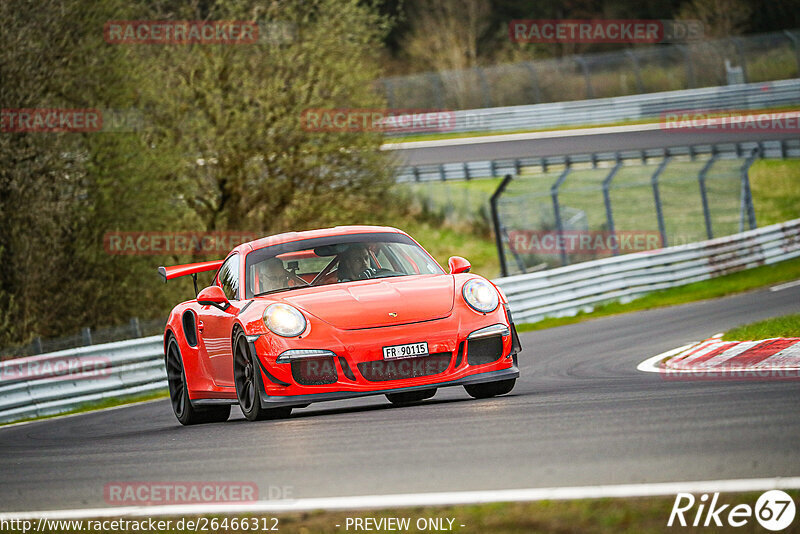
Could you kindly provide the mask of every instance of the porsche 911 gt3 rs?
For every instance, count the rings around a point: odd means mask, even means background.
[[[170,314],[164,333],[164,350],[171,403],[177,419],[183,424],[225,421],[233,405],[238,404],[248,421],[289,416],[293,407],[304,407],[314,402],[382,394],[395,404],[415,403],[434,396],[439,387],[462,385],[475,399],[510,393],[518,376],[517,354],[521,349],[505,296],[500,289],[483,277],[469,273],[470,263],[457,255],[448,259],[449,274],[409,235],[393,227],[349,226],[276,235],[236,246],[224,260],[158,268],[164,281],[183,276],[194,277],[196,298],[177,305]],[[212,285],[197,292],[197,273],[216,270]]]

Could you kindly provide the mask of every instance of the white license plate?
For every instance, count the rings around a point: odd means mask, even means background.
[[[427,341],[415,343],[383,347],[383,354],[384,360],[391,360],[421,356],[425,356],[429,354]]]

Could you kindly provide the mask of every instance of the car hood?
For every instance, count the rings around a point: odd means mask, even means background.
[[[410,323],[447,317],[452,311],[454,303],[454,277],[449,275],[422,275],[350,282],[287,294],[283,300],[313,315],[339,329],[359,329]]]

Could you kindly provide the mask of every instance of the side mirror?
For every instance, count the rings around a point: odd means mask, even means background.
[[[200,305],[211,305],[224,310],[228,308],[230,304],[221,287],[214,285],[202,289],[197,297],[197,300]]]
[[[451,256],[448,261],[448,265],[450,270],[450,274],[454,274],[465,273],[469,272],[471,268],[469,261],[462,257],[456,256]]]

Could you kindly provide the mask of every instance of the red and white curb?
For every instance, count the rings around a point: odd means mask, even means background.
[[[647,359],[637,366],[639,371],[667,374],[682,373],[726,374],[724,373],[740,374],[745,371],[755,373],[753,377],[763,377],[763,372],[787,372],[783,378],[800,378],[800,338],[773,338],[755,341],[721,341],[722,334],[718,334],[704,341],[683,346]]]

